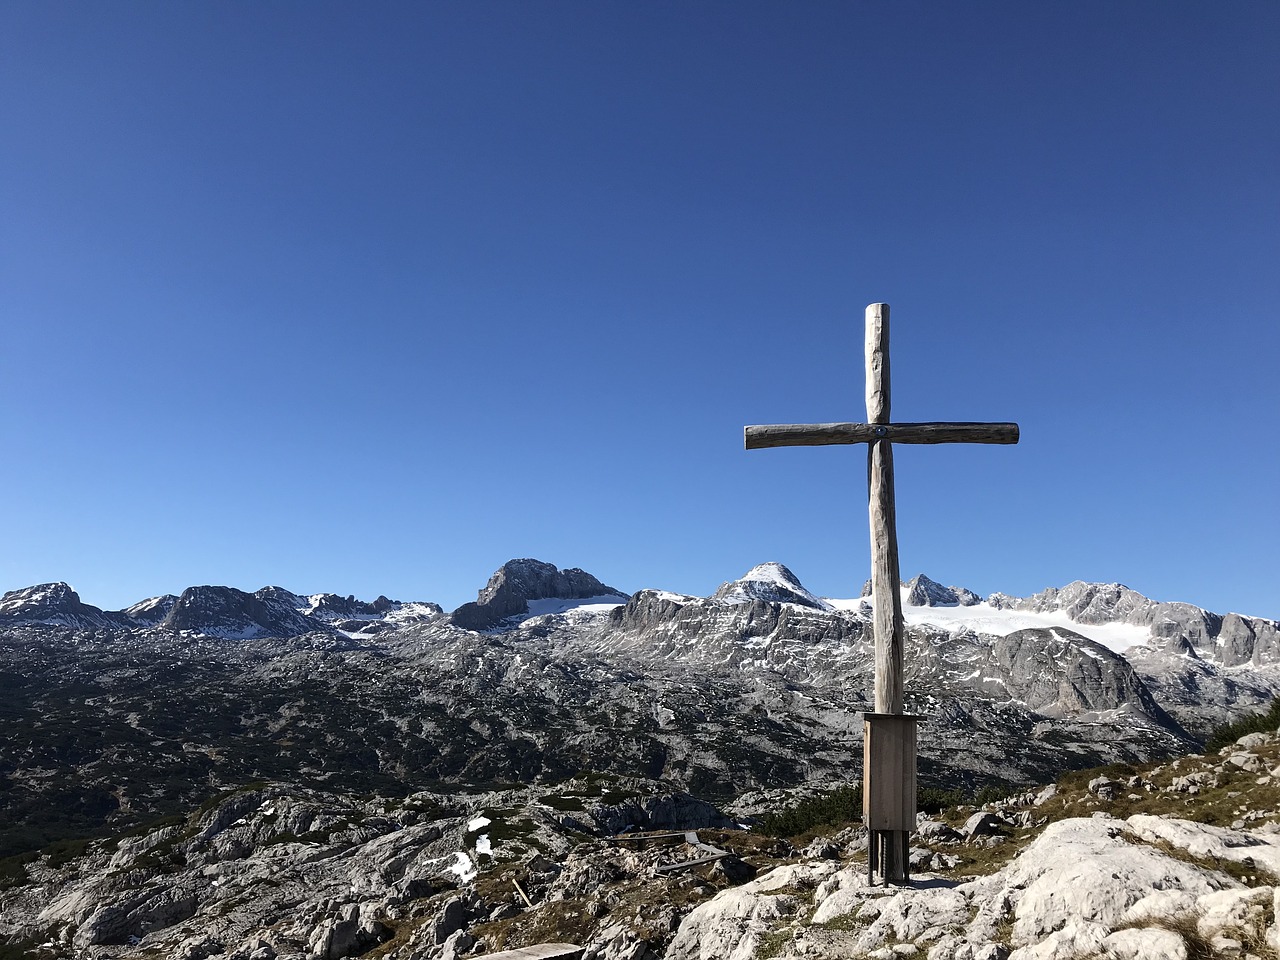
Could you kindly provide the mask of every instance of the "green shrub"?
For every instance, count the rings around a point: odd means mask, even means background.
[[[855,783],[821,795],[809,798],[781,811],[767,814],[760,819],[759,831],[781,837],[795,837],[819,827],[840,828],[862,820],[862,783]],[[984,784],[972,792],[957,788],[918,787],[916,810],[936,814],[948,808],[964,805],[978,806],[1004,799],[1016,792],[1016,788],[995,784]]]
[[[1216,751],[1233,743],[1241,737],[1251,733],[1259,732],[1274,733],[1280,726],[1280,697],[1273,699],[1268,708],[1264,711],[1244,717],[1234,722],[1218,727],[1211,732],[1205,743],[1205,751]]]
[[[862,786],[860,782],[803,800],[793,806],[779,812],[767,814],[761,818],[759,828],[761,832],[782,837],[794,837],[820,826],[840,827],[861,820],[862,796]]]
[[[36,950],[39,943],[38,939],[23,939],[19,940],[0,940],[0,960],[24,960],[37,955]]]
[[[937,814],[946,809],[973,802],[971,797],[964,790],[956,788],[919,787],[917,793],[917,810],[933,814]]]

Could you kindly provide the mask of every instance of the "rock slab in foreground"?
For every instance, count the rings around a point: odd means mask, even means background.
[[[1280,930],[1273,919],[1278,890],[1269,885],[1248,886],[1212,866],[1217,858],[1268,866],[1280,862],[1280,833],[1250,833],[1142,814],[1125,821],[1105,817],[1067,819],[1051,825],[1004,869],[986,877],[962,883],[935,876],[920,876],[911,887],[897,889],[869,885],[862,864],[840,869],[834,864],[809,862],[778,868],[752,882],[721,893],[688,913],[666,953],[668,960],[748,960],[767,943],[773,956],[786,959],[910,955],[935,960],[1059,960],[1095,954],[1137,960],[1188,957],[1186,933],[1228,952],[1233,944],[1260,940],[1280,948]]]

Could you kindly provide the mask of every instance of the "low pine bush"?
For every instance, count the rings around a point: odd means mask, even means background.
[[[1206,740],[1205,751],[1215,751],[1233,743],[1241,737],[1251,733],[1260,732],[1273,733],[1280,729],[1280,696],[1272,700],[1268,709],[1214,729]]]

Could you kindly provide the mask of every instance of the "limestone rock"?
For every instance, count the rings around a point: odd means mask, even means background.
[[[972,840],[979,837],[997,835],[1005,824],[999,817],[992,813],[983,811],[979,811],[971,815],[966,821],[960,832],[965,839]]]
[[[1177,725],[1155,700],[1128,660],[1103,645],[1061,629],[1030,628],[1016,631],[996,640],[992,647],[992,655],[1010,695],[1049,717],[1116,709],[1122,704],[1162,726],[1177,730]]]
[[[612,805],[599,804],[590,806],[588,812],[597,829],[604,834],[619,834],[629,829],[650,830],[721,828],[733,827],[734,823],[712,804],[686,793],[681,792],[655,796],[640,797]]]
[[[443,943],[440,955],[440,960],[458,960],[469,952],[476,941],[466,931],[459,929],[449,935]]]
[[[833,840],[823,837],[817,837],[808,844],[802,851],[802,856],[809,859],[815,859],[838,860],[840,856],[840,847]]]
[[[1091,780],[1088,785],[1089,792],[1107,802],[1114,800],[1122,789],[1124,785],[1119,782],[1103,776]]]
[[[451,623],[466,630],[489,630],[508,619],[529,613],[529,601],[541,599],[582,599],[605,596],[617,597],[622,602],[629,596],[603,583],[581,569],[573,568],[562,571],[551,564],[531,559],[510,560],[496,571],[479,594],[477,601],[462,605],[451,614]]]
[[[747,882],[755,877],[757,873],[756,868],[739,857],[731,856],[719,859],[712,865],[712,874],[723,879],[732,886]]]
[[[1170,930],[1155,928],[1133,928],[1116,931],[1106,936],[1102,942],[1102,948],[1107,956],[1116,960],[1188,960],[1189,953],[1186,941],[1178,934]]]
[[[820,861],[777,868],[743,885],[727,889],[694,909],[682,921],[666,952],[666,960],[751,960],[764,935],[796,914],[802,902],[793,894],[777,892],[791,887],[812,886],[836,871],[835,865]]]
[[[945,587],[921,573],[902,585],[904,593],[904,603],[915,606],[971,606],[981,602],[981,598],[972,591],[959,587]]]
[[[1126,910],[1153,889],[1175,889],[1197,897],[1233,884],[1227,877],[1216,878],[1191,865],[1175,861],[1146,846],[1126,843],[1119,839],[1124,825],[1112,820],[1074,819],[1051,824],[1006,870],[973,884],[985,895],[970,932],[984,933],[992,940],[1007,904],[1013,906],[1013,940],[1016,945],[1037,944],[1074,921],[1100,926],[1103,932],[1120,924]],[[1077,940],[1093,942],[1093,930],[1080,926]]]
[[[445,902],[432,926],[432,941],[437,944],[443,944],[454,934],[462,929],[466,922],[467,912],[465,901],[460,897],[454,897]]]
[[[1267,836],[1177,819],[1141,814],[1128,817],[1125,828],[1138,838],[1150,842],[1166,842],[1197,857],[1227,860],[1247,865],[1255,864],[1274,875],[1280,875],[1280,843],[1274,835]]]
[[[934,843],[954,843],[963,840],[963,835],[944,823],[939,821],[923,820],[917,824],[917,836],[924,840]]]
[[[761,601],[773,604],[794,604],[828,612],[834,609],[828,602],[817,597],[807,590],[791,570],[779,563],[771,562],[756,566],[740,579],[723,584],[710,598],[714,604],[735,604],[754,601]]]
[[[1239,737],[1235,744],[1243,751],[1248,751],[1275,741],[1275,736],[1271,734],[1260,732],[1255,732]]]

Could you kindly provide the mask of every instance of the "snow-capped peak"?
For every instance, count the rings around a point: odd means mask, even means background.
[[[760,600],[779,603],[790,603],[826,611],[834,610],[832,605],[808,591],[794,574],[783,563],[767,562],[754,567],[738,580],[725,583],[716,592],[711,599],[724,604],[734,604]]]

